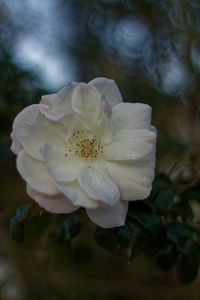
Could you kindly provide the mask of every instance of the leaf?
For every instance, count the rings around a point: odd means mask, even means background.
[[[167,246],[160,251],[156,259],[156,262],[159,268],[163,271],[167,271],[173,266],[177,259],[179,254],[176,248],[173,244],[168,244]]]
[[[32,204],[30,203],[24,205],[19,207],[16,211],[16,215],[11,218],[10,219],[9,226],[10,224],[10,231],[13,238],[18,241],[22,241],[24,237],[24,222],[27,216]]]
[[[23,240],[24,236],[24,225],[23,223],[19,223],[17,222],[17,218],[16,216],[12,216],[14,217],[10,218],[9,225],[10,223],[10,231],[12,238],[19,242],[21,242]]]
[[[167,226],[167,236],[169,240],[175,244],[178,250],[179,251],[183,254],[188,254],[190,251],[192,247],[193,243],[193,233],[190,229],[189,227],[184,224],[179,222],[180,221],[175,221]]]
[[[161,173],[159,174],[155,177],[154,184],[155,188],[158,190],[165,190],[170,188],[172,184],[171,180],[170,179],[166,174]]]
[[[96,228],[95,235],[95,241],[96,241],[98,245],[116,255],[117,253],[119,256],[120,251],[118,242],[115,235],[115,230],[113,229],[104,229],[100,227],[97,226]]]
[[[166,191],[159,193],[159,194],[156,198],[154,202],[156,208],[159,212],[164,214],[168,212],[172,207],[174,203],[174,193],[170,190],[166,190]]]
[[[153,235],[157,235],[158,234],[161,227],[161,221],[159,216],[152,210],[150,206],[148,206],[145,202],[140,200],[141,201],[135,201],[135,206],[136,207],[132,206],[132,210],[129,211],[127,216],[136,221],[143,227]]]
[[[69,240],[74,237],[78,235],[80,231],[81,227],[80,222],[76,217],[71,214],[62,214],[58,216],[57,216],[56,220],[53,226],[52,233],[55,240],[63,239],[64,238],[65,240]]]
[[[26,218],[31,207],[32,203],[27,203],[29,204],[26,204],[22,206],[19,207],[16,211],[17,222],[20,223],[24,222]]]
[[[131,251],[129,255],[129,257],[133,258],[137,256],[144,248],[149,240],[149,237],[145,230],[140,226],[136,224],[133,227],[131,243],[131,248],[130,246]]]
[[[80,221],[72,217],[69,217],[68,219],[67,217],[63,224],[64,231],[65,233],[65,240],[69,240],[74,237],[78,235],[80,231]]]
[[[115,255],[120,255],[124,253],[130,258],[134,257],[143,249],[145,244],[147,240],[147,233],[138,224],[134,224],[132,229],[127,223],[125,226],[123,226],[113,229],[105,229],[98,227],[96,229],[95,235],[95,239],[98,245],[109,251]]]

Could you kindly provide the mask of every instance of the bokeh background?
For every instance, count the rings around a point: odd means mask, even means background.
[[[197,282],[184,286],[177,280],[173,269],[167,273],[161,273],[149,259],[140,254],[130,265],[122,258],[114,257],[95,244],[93,237],[95,226],[86,218],[80,235],[74,239],[72,244],[60,243],[51,243],[49,228],[44,225],[53,221],[54,216],[44,215],[35,217],[35,222],[27,225],[25,239],[20,243],[13,240],[9,232],[9,220],[15,213],[18,206],[31,201],[25,191],[25,185],[16,170],[14,155],[10,151],[10,136],[13,120],[19,111],[28,105],[39,102],[41,95],[55,92],[72,81],[80,81],[87,82],[96,77],[104,77],[113,78],[118,85],[126,102],[142,102],[151,105],[153,109],[153,123],[158,129],[157,172],[171,172],[172,179],[181,176],[188,178],[200,177],[200,160],[199,156],[200,136],[199,126],[200,110],[200,86],[199,82],[200,66],[200,1],[196,0],[31,0],[0,0],[0,187],[0,300],[32,300],[39,299],[58,300],[62,299],[77,300],[82,299],[105,300],[188,299],[195,300],[200,298],[200,289]]]

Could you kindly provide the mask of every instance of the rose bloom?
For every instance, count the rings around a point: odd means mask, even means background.
[[[145,199],[150,193],[154,176],[155,160],[155,148],[156,134],[154,129],[151,125],[151,107],[145,104],[135,103],[123,103],[119,89],[113,80],[104,78],[96,78],[87,84],[74,82],[57,93],[43,96],[39,104],[31,105],[19,113],[14,121],[11,137],[13,142],[11,149],[17,156],[17,169],[27,184],[27,192],[40,206],[53,213],[70,213],[81,207],[85,208],[90,219],[101,227],[108,228],[124,225],[128,207],[128,201]]]

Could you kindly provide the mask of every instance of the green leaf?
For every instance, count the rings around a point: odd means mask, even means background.
[[[137,256],[144,248],[148,242],[149,241],[149,237],[147,233],[142,227],[137,224],[136,223],[133,227],[132,233],[131,246],[130,248],[131,252],[129,253],[129,257],[133,258]]]
[[[118,242],[116,238],[115,231],[114,229],[104,229],[100,227],[96,227],[95,236],[95,241],[96,241],[98,245],[114,254],[115,256],[116,254],[119,255],[120,253],[120,248]]]
[[[10,227],[11,236],[16,240],[18,241],[22,241],[24,237],[24,222],[27,216],[32,204],[30,203],[24,205],[19,207],[16,211],[16,215],[11,218],[9,223]]]
[[[159,193],[159,194],[156,198],[154,202],[156,209],[161,213],[167,213],[172,207],[174,203],[174,193],[170,190],[166,190],[166,191]]]
[[[176,248],[173,244],[168,244],[167,246],[160,251],[156,259],[156,262],[159,268],[163,271],[167,271],[173,266],[176,261],[178,257],[178,252]]]
[[[127,223],[125,226],[123,226],[113,229],[105,229],[98,227],[96,229],[95,235],[95,239],[98,245],[109,251],[115,255],[120,255],[124,253],[130,258],[134,257],[143,249],[145,244],[147,240],[148,235],[147,234],[142,227],[137,224],[134,224],[132,229]]]
[[[24,222],[26,218],[31,207],[32,203],[27,203],[29,204],[26,204],[22,206],[19,207],[16,211],[17,222],[20,223]]]
[[[184,224],[179,222],[180,221],[175,221],[167,226],[167,236],[169,240],[175,244],[179,252],[183,254],[188,254],[192,248],[193,242],[193,233],[190,229],[189,227]]]
[[[165,190],[170,188],[172,184],[172,183],[170,179],[166,174],[161,173],[159,174],[155,177],[154,184],[153,184],[157,190]]]
[[[10,222],[9,223],[10,227],[10,231],[12,238],[19,242],[21,242],[23,240],[24,236],[24,224],[22,223],[18,223],[17,218],[16,216],[12,216],[14,217],[10,218]]]
[[[69,240],[74,237],[78,235],[80,231],[80,221],[72,217],[69,217],[68,219],[67,217],[63,224],[63,226],[65,234],[65,239],[68,240]]]
[[[128,217],[136,221],[143,227],[147,230],[153,235],[157,235],[158,234],[161,227],[161,222],[160,218],[147,204],[142,201],[135,201],[135,206],[133,205],[131,210],[128,213]]]
[[[71,214],[62,214],[58,216],[57,216],[56,220],[53,226],[52,233],[55,240],[61,240],[64,238],[65,240],[69,240],[74,237],[78,235],[81,229],[80,222],[76,217]]]

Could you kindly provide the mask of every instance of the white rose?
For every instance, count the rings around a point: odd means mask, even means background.
[[[17,169],[27,184],[27,191],[31,198],[38,202],[40,206],[53,213],[70,213],[84,206],[88,215],[93,222],[104,228],[110,228],[123,225],[125,221],[128,208],[128,201],[144,199],[148,196],[152,188],[152,181],[154,177],[155,157],[155,146],[156,136],[155,131],[151,125],[151,109],[147,104],[131,103],[123,103],[119,89],[113,80],[102,78],[96,78],[87,84],[83,83],[74,83],[62,89],[56,94],[43,96],[40,104],[31,105],[20,112],[14,121],[11,137],[13,141],[11,149],[17,155]]]

